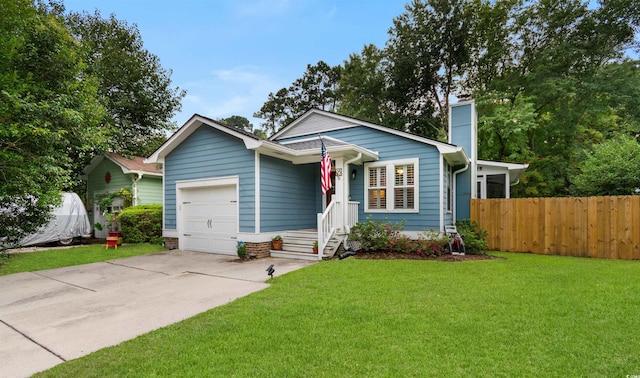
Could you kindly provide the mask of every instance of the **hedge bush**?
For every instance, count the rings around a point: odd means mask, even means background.
[[[369,215],[365,222],[359,222],[354,225],[349,235],[349,239],[358,242],[362,251],[369,252],[387,251],[397,253],[416,254],[420,256],[426,256],[441,255],[444,246],[448,241],[447,237],[442,237],[439,232],[434,231],[422,232],[417,239],[412,239],[402,233],[406,221],[402,221],[397,223],[390,223],[380,220],[373,221]]]
[[[488,243],[486,239],[488,235],[487,231],[480,228],[477,222],[468,219],[466,220],[460,220],[456,222],[456,227],[458,232],[463,239],[466,249],[466,253],[473,254],[485,254]]]
[[[126,208],[120,214],[120,222],[124,241],[128,243],[143,243],[148,242],[161,244],[163,240],[162,235],[162,205],[158,204],[151,204],[147,205],[140,205]]]

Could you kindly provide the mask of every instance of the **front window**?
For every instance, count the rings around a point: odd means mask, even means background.
[[[414,194],[415,187],[414,176],[414,168],[413,164],[406,164],[404,165],[396,165],[394,168],[395,173],[394,192],[394,209],[412,209],[415,207]]]
[[[386,167],[377,167],[368,169],[369,176],[368,195],[368,204],[370,209],[387,209],[386,187],[387,185],[386,174]]]
[[[366,202],[366,206],[365,211],[372,212],[418,212],[417,199],[418,190],[417,185],[418,159],[407,160],[369,163],[365,165],[365,172],[367,173]],[[393,178],[391,181],[386,178]]]

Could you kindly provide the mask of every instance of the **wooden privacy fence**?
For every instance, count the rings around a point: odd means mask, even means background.
[[[640,196],[617,196],[613,197],[492,199],[471,199],[471,218],[479,223],[480,227],[488,231],[488,249],[493,250],[601,258],[622,259],[640,259]]]

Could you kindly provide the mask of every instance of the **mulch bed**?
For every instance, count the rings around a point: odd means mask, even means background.
[[[392,260],[398,259],[421,260],[428,260],[450,262],[474,261],[483,260],[502,259],[504,258],[488,255],[473,255],[475,254],[457,255],[445,254],[438,256],[421,256],[414,254],[395,253],[383,251],[384,252],[359,252],[354,257],[358,259]]]

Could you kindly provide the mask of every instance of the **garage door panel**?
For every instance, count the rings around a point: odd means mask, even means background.
[[[238,225],[236,190],[235,185],[219,186],[182,189],[182,205],[180,209],[183,230],[181,230],[183,249],[193,251],[212,252],[232,255],[236,254],[237,231]]]
[[[203,237],[194,235],[183,238],[185,240],[183,249],[188,251],[205,252],[210,252],[209,250],[210,242],[208,237]]]

